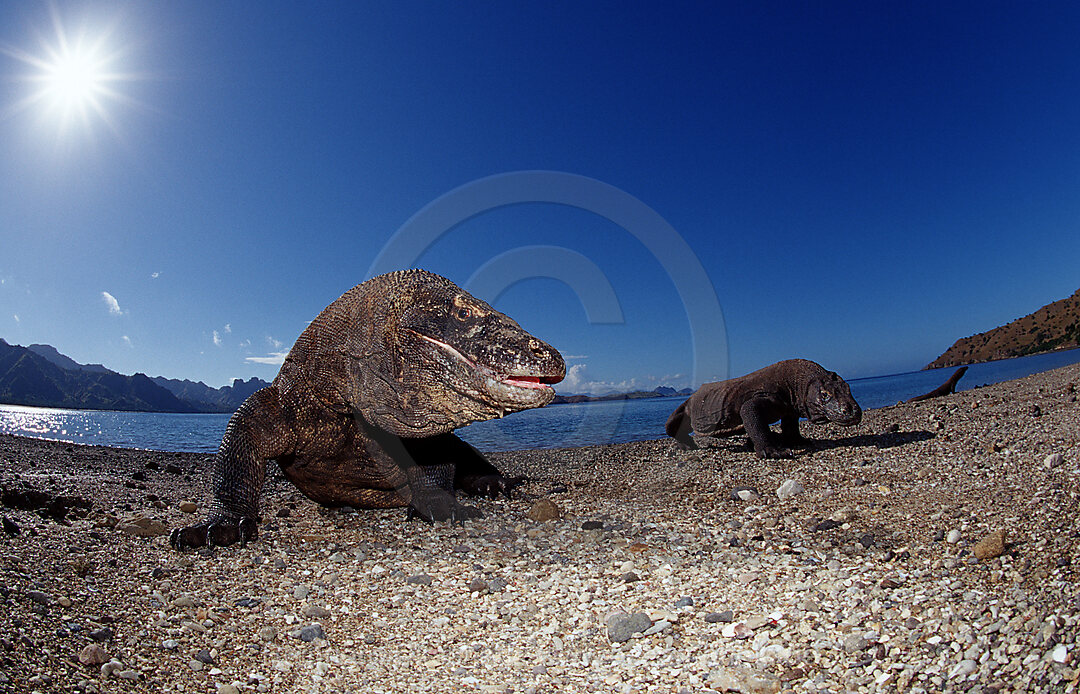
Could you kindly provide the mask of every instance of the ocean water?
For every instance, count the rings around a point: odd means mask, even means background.
[[[503,419],[477,423],[456,431],[461,437],[483,451],[496,451],[581,446],[664,438],[664,422],[683,397],[564,404],[516,413]],[[156,450],[212,453],[216,451],[230,416],[225,414],[182,414],[73,410],[0,405],[0,432],[77,443]],[[955,369],[947,368],[849,380],[853,395],[865,410],[891,405],[937,388]],[[1004,381],[1080,362],[1080,349],[1076,349],[972,365],[958,384],[958,391]]]

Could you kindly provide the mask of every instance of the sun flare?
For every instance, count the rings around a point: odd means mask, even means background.
[[[115,132],[116,128],[111,110],[115,102],[132,102],[117,89],[120,83],[134,79],[132,75],[119,72],[116,65],[119,53],[109,45],[111,30],[69,32],[65,27],[54,7],[52,13],[53,34],[41,37],[41,46],[36,52],[0,45],[0,51],[28,66],[29,71],[18,75],[18,80],[30,84],[30,90],[9,111],[36,111],[43,126],[52,123],[63,133],[75,123],[81,123],[85,130],[100,121]]]

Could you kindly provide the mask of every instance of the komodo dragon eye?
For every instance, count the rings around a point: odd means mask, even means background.
[[[469,308],[465,307],[460,307],[457,312],[456,315],[458,319],[464,321],[469,319],[473,315]]]
[[[826,390],[822,389],[820,392],[820,396],[821,400],[826,401],[827,401],[831,398],[831,394]]]

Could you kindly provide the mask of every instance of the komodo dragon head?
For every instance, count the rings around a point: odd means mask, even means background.
[[[444,433],[467,424],[546,405],[555,397],[551,385],[565,378],[565,363],[557,350],[525,331],[513,320],[441,276],[422,270],[409,270],[379,276],[359,286],[365,308],[355,318],[359,322],[376,317],[352,351],[357,357],[352,404],[369,422],[400,437],[424,437]]]
[[[831,421],[843,425],[853,425],[861,422],[862,410],[852,395],[848,384],[835,372],[826,371],[811,378],[806,387],[804,405],[807,417],[812,423],[819,424]]]

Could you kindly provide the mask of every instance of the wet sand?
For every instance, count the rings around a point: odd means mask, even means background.
[[[514,500],[471,500],[486,516],[461,527],[404,522],[404,510],[356,511],[321,509],[273,473],[264,492],[259,540],[246,546],[180,554],[169,548],[165,532],[206,512],[210,456],[114,449],[0,436],[4,529],[0,536],[0,692],[341,692],[1076,691],[1080,554],[1080,365],[940,398],[869,411],[858,427],[802,426],[815,445],[791,460],[761,461],[734,439],[684,453],[671,441],[493,454],[497,466],[533,479]],[[562,518],[540,521],[528,516],[543,499],[554,502]],[[781,500],[776,493],[790,479],[804,491]]]

